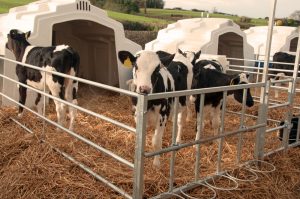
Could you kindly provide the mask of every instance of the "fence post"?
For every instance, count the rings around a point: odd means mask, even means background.
[[[146,95],[139,95],[138,100],[136,112],[136,133],[135,150],[134,171],[134,178],[133,193],[133,197],[134,199],[138,199],[143,198],[144,182],[144,151],[145,147],[146,127],[146,122],[147,104],[148,100]]]
[[[267,83],[268,81],[268,73],[269,61],[271,45],[273,29],[273,25],[276,7],[277,0],[273,0],[271,8],[272,8],[270,14],[268,28],[268,33],[267,38],[265,55],[264,62],[264,67],[263,71],[262,82],[265,83],[265,86],[261,88],[260,100],[260,104],[258,114],[258,119],[257,123],[259,124],[266,123],[268,114],[267,115],[268,105],[268,95],[267,91],[268,87]],[[264,153],[264,146],[265,138],[266,126],[262,127],[257,130],[255,148],[255,154],[254,154],[256,159],[263,159]]]
[[[296,95],[296,90],[298,74],[299,69],[300,55],[300,29],[297,31],[299,32],[298,41],[297,47],[295,60],[293,74],[293,82],[289,83],[289,87],[288,92],[289,95],[288,100],[289,104],[288,109],[286,113],[286,117],[285,122],[287,124],[287,128],[284,128],[283,131],[283,140],[282,138],[283,143],[282,143],[284,148],[287,149],[289,144],[289,139],[290,131],[292,127],[293,110],[294,98]]]

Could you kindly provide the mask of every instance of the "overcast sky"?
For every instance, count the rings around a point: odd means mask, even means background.
[[[242,16],[254,17],[256,18],[260,17],[263,18],[270,15],[270,11],[273,0],[165,0],[165,8],[181,7],[185,9],[194,9],[192,8],[207,10],[211,12],[214,7],[220,12],[235,14]],[[276,17],[280,18],[284,17],[288,17],[292,12],[296,10],[300,10],[300,0],[277,0],[276,13]]]

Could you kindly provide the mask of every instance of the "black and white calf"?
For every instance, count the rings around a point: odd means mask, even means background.
[[[273,56],[273,61],[276,62],[293,63],[295,63],[295,55],[289,54],[285,52],[276,52]],[[293,76],[294,64],[289,65],[277,63],[272,64],[272,65],[274,69],[278,69],[291,70],[291,72],[284,72],[286,76]],[[275,74],[280,73],[282,72],[274,71],[270,71],[271,74]],[[298,76],[300,76],[299,73]]]
[[[233,75],[229,75],[225,74],[220,71],[213,69],[204,62],[197,62],[193,69],[194,76],[193,78],[192,89],[216,87],[233,85],[246,84],[248,83],[247,75],[244,73]],[[210,120],[215,134],[217,133],[220,125],[221,104],[223,97],[223,92],[217,92],[215,93],[209,93],[205,94],[204,108],[203,113],[204,118]],[[235,100],[242,103],[243,99],[243,89],[238,89],[240,90],[228,91],[228,95],[234,95]],[[200,102],[200,95],[195,95],[197,96],[193,96],[191,100],[195,102],[195,110],[197,114],[199,114]],[[246,104],[249,107],[253,106],[254,102],[249,89],[247,89],[247,93]],[[202,120],[202,129],[204,126],[204,120]],[[198,139],[200,135],[197,134],[196,139]]]
[[[193,68],[192,61],[186,57],[186,56],[179,48],[177,53],[176,53],[174,58],[172,62],[167,66],[166,66],[168,70],[171,74],[174,80],[175,88],[176,91],[185,90],[190,90],[191,88],[193,76]],[[178,121],[177,119],[178,131],[176,140],[177,144],[181,142],[182,129],[186,120],[191,118],[191,112],[189,109],[190,99],[189,101],[189,96],[181,96],[179,98]],[[160,57],[171,56],[168,53],[161,51],[156,52],[158,53]]]
[[[278,69],[291,70],[291,72],[272,71],[269,73],[274,75],[271,79],[278,80],[282,79],[286,76],[293,76],[294,64],[289,65],[277,63],[274,63],[273,65],[272,63],[273,69]],[[276,52],[273,56],[273,61],[275,62],[294,63],[295,63],[295,55],[290,54],[283,52]],[[276,88],[275,90],[275,97],[278,98],[279,94],[278,90]],[[282,84],[280,83],[275,84],[279,86]],[[300,76],[299,74],[298,72],[298,76]]]
[[[156,52],[148,51],[141,51],[136,54],[136,57],[127,51],[119,51],[118,54],[119,60],[125,65],[133,67],[133,87],[137,93],[143,94],[158,93],[172,91],[175,89],[174,80],[172,76],[165,66],[169,65],[169,64],[175,56],[173,55],[160,59]],[[162,138],[163,134],[166,124],[167,120],[170,115],[173,102],[173,98],[166,98],[162,99],[153,100],[148,102],[147,113],[148,124],[155,127],[155,132],[152,139],[152,144],[155,151],[162,149]],[[153,163],[156,167],[160,165],[159,156],[155,156]],[[136,112],[135,114],[135,120],[137,123]],[[134,104],[136,106],[136,100]]]
[[[53,46],[49,47],[39,47],[31,45],[27,40],[30,35],[30,32],[24,33],[15,29],[10,31],[8,35],[7,34],[8,40],[6,47],[14,54],[17,61],[40,67],[48,71],[55,71],[74,76],[77,76],[78,72],[80,59],[78,53],[76,52],[70,47],[66,45]],[[45,73],[17,64],[16,68],[16,72],[19,82],[33,87],[40,90],[44,90],[44,82],[52,94],[52,95],[61,99],[64,99],[74,104],[77,104],[77,98],[78,82],[73,80],[48,73],[45,76]],[[65,104],[61,103],[56,100],[54,100],[56,107],[57,116],[59,125],[63,125],[65,118],[66,108]],[[27,93],[27,88],[20,85],[19,88],[19,102],[24,105],[26,101]],[[76,114],[76,109],[69,107],[70,121],[69,129],[72,130]],[[39,112],[41,112],[40,99],[40,95],[38,95],[36,102]],[[19,116],[21,116],[23,112],[23,107],[19,106]]]

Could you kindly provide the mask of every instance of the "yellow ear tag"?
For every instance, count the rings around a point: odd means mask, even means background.
[[[125,67],[132,68],[132,63],[129,57],[127,57],[126,61],[125,59],[123,64]]]

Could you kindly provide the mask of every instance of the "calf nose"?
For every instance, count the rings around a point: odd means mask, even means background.
[[[248,100],[246,103],[246,104],[248,107],[252,107],[254,105],[254,101],[252,100]]]
[[[151,90],[152,89],[148,86],[140,86],[139,90],[141,94],[142,93],[145,94],[149,94]]]

